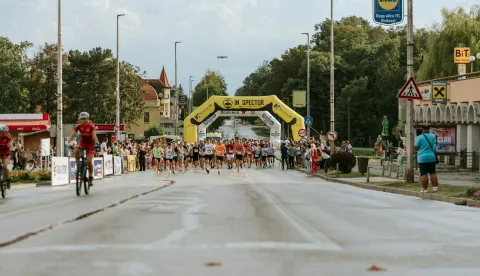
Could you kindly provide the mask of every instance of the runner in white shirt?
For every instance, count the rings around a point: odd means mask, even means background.
[[[174,169],[173,153],[174,155],[173,146],[173,145],[169,143],[167,146],[165,153],[166,164],[169,170],[169,173],[171,176],[172,172],[175,174]]]
[[[205,167],[208,174],[209,172],[209,168],[207,167],[211,166],[212,170],[213,168],[212,162],[214,150],[215,146],[209,141],[207,141],[207,143],[205,146],[205,158],[206,162]]]

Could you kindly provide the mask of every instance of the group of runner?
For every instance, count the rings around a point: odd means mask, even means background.
[[[200,168],[208,173],[212,170],[216,168],[220,175],[220,169],[225,165],[231,170],[234,165],[238,173],[245,166],[250,169],[254,163],[257,168],[265,168],[273,166],[275,161],[275,149],[272,144],[261,140],[238,140],[214,141],[209,140],[191,144],[183,142],[174,142],[162,143],[158,140],[153,143],[151,148],[154,167],[157,174],[165,170],[174,175],[176,171],[187,171],[191,164],[195,172]]]

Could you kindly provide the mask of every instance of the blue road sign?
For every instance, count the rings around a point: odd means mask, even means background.
[[[311,117],[305,117],[304,120],[305,125],[307,126],[311,126],[313,122],[313,118]]]
[[[404,0],[373,0],[373,16],[374,22],[381,24],[388,25],[393,25],[402,23],[404,19],[404,13],[403,4]]]

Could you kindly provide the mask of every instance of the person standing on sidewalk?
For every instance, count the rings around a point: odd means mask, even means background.
[[[402,140],[401,142],[400,140],[399,145],[397,151],[398,157],[397,155],[398,173],[401,176],[403,176],[404,172],[404,159],[406,155],[406,151]]]
[[[437,158],[434,150],[436,143],[436,136],[428,131],[430,128],[428,123],[424,123],[422,126],[422,134],[417,137],[414,145],[417,152],[417,159],[418,161],[421,179],[421,185],[422,187],[421,192],[428,192],[428,185],[429,179],[428,175],[430,175],[430,179],[432,183],[433,188],[433,192],[438,191],[438,180],[436,174],[436,162]]]
[[[288,149],[285,144],[286,143],[282,143],[281,146],[281,150],[280,148],[281,154],[282,170],[285,170],[285,163],[287,166],[287,170],[288,168]]]
[[[288,165],[289,163],[289,169],[295,169],[295,166],[294,161],[296,149],[294,145],[288,147],[288,156],[289,160]]]

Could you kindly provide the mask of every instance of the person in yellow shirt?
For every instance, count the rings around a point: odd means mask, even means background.
[[[226,148],[224,144],[219,140],[215,148],[216,160],[218,172],[219,175],[220,173],[220,171],[219,170],[223,162],[224,156],[226,152]]]

